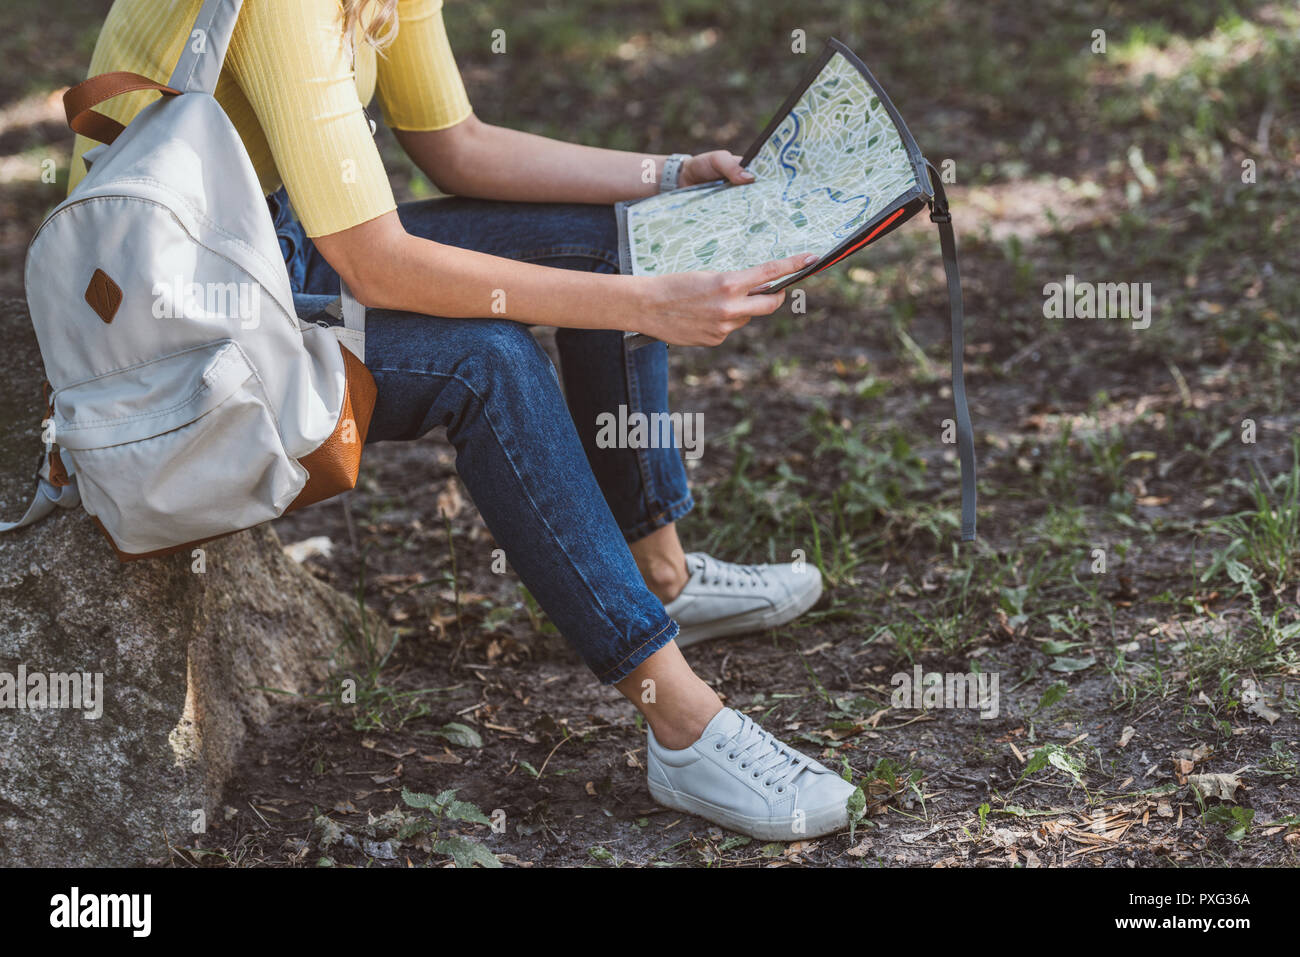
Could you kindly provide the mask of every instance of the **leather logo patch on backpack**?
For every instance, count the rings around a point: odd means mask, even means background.
[[[105,323],[111,323],[121,303],[123,296],[121,289],[102,269],[96,269],[85,291],[85,300]]]

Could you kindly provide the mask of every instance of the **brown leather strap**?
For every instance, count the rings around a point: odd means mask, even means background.
[[[68,124],[75,132],[104,143],[112,143],[124,128],[122,124],[94,110],[94,107],[120,94],[143,90],[154,90],[166,95],[179,95],[180,91],[138,74],[126,71],[115,71],[89,78],[66,91],[63,98]]]

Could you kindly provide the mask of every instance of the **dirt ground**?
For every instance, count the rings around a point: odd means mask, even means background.
[[[1189,536],[1173,537],[1108,575],[1099,600],[1079,621],[1069,656],[1050,654],[1048,630],[1013,621],[1002,604],[978,601],[951,627],[961,651],[945,652],[927,632],[908,656],[888,627],[913,616],[923,633],[957,572],[944,545],[900,548],[836,584],[813,614],[786,630],[689,648],[690,662],[723,697],[835,767],[848,766],[865,787],[870,811],[855,833],[794,845],[761,845],[652,805],[644,785],[644,739],[616,692],[596,685],[552,629],[539,628],[512,576],[491,574],[493,542],[460,492],[449,447],[433,438],[414,444],[371,449],[364,489],[351,498],[352,528],[364,556],[367,604],[408,636],[375,679],[379,687],[360,710],[325,704],[290,706],[255,742],[227,798],[238,813],[216,839],[233,862],[319,861],[320,813],[382,853],[396,829],[370,820],[403,805],[401,789],[432,794],[450,788],[488,814],[505,811],[506,833],[472,829],[503,861],[533,864],[858,864],[1159,866],[1165,864],[1294,862],[1294,766],[1269,763],[1296,745],[1294,671],[1256,677],[1288,710],[1274,723],[1190,691],[1184,655],[1189,628],[1239,624],[1232,610],[1172,613],[1157,597],[1172,591],[1206,592],[1189,573],[1197,543]],[[1001,714],[988,721],[967,710],[890,710],[891,675],[911,671],[913,660],[934,672],[980,670],[1001,675]],[[983,541],[973,562],[1002,562],[1041,506],[998,495],[999,474],[1015,473],[1015,462],[985,454]],[[337,546],[331,559],[310,558],[309,567],[340,588],[354,587],[362,572],[340,502],[280,522],[285,542],[326,534]],[[1236,771],[1246,783],[1237,800],[1254,814],[1256,840],[1232,841],[1204,820],[1186,775]],[[791,419],[791,429],[751,433],[755,460],[766,470],[786,465],[815,482],[795,434],[801,401],[759,384],[754,402],[766,421]],[[720,431],[737,419],[728,401],[751,368],[744,346],[726,348],[726,372],[702,374],[694,399]],[[982,431],[1014,433],[1036,403],[989,399],[977,388],[976,413]],[[429,855],[402,848],[387,862],[359,850],[326,848],[335,863],[423,863]],[[1077,763],[1026,775],[1026,758],[1053,744]],[[707,455],[696,484],[725,483],[735,457]],[[453,721],[474,727],[483,747],[454,746],[436,732]],[[1099,662],[1078,672],[1054,672],[1051,663],[1092,657]],[[1059,703],[1039,707],[1050,686],[1064,678],[1069,690]],[[1173,482],[1150,491],[1178,499],[1196,493]],[[1162,690],[1131,688],[1161,670]],[[1065,585],[1048,575],[1043,590]],[[688,537],[702,521],[683,522]],[[904,404],[925,405],[920,392]]]
[[[493,570],[493,542],[458,481],[445,438],[369,447],[358,491],[277,522],[286,546],[327,537],[329,552],[304,559],[312,573],[363,600],[400,638],[388,656],[357,635],[364,666],[341,672],[315,697],[288,701],[250,743],[219,822],[168,862],[176,866],[739,865],[1105,867],[1295,865],[1300,854],[1300,451],[1300,285],[1294,268],[1300,243],[1300,14],[1287,5],[1247,3],[925,4],[896,24],[884,4],[810,3],[798,13],[738,2],[744,28],[706,4],[681,1],[633,11],[595,0],[551,11],[511,4],[512,54],[495,58],[475,38],[500,12],[448,4],[447,22],[476,109],[493,122],[629,149],[743,149],[800,74],[784,38],[797,26],[816,39],[833,33],[864,53],[932,160],[956,159],[952,198],[968,316],[966,373],[980,466],[980,541],[956,543],[956,459],[939,437],[950,407],[945,283],[934,230],[924,217],[806,285],[807,310],[753,323],[717,349],[671,349],[675,408],[705,414],[705,455],[690,472],[699,505],[679,526],[686,545],[742,562],[807,560],[822,568],[828,588],[818,607],[790,628],[688,648],[687,659],[723,698],[862,786],[865,812],[851,833],[795,844],[762,844],[653,805],[645,786],[645,736],[618,694],[596,684],[509,570]],[[1150,327],[1119,319],[1058,319],[1044,314],[1044,285],[1066,278],[1152,284]],[[72,53],[31,89],[8,88],[8,152],[31,162],[69,147],[43,103],[76,69]],[[892,706],[893,676],[921,671],[998,676],[999,712]],[[0,184],[8,252],[33,228],[46,201],[13,176]],[[428,195],[429,187],[383,140],[401,199]],[[874,52],[865,39],[889,25],[899,42]],[[13,293],[21,276],[9,260],[0,285]],[[1089,50],[1095,28],[1108,31],[1108,53]]]

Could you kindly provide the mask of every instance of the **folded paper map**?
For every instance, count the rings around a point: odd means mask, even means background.
[[[932,199],[933,193],[922,154],[889,99],[859,59],[834,38],[811,65],[802,82],[744,156],[741,163],[756,176],[753,183],[734,185],[720,181],[676,190],[640,200],[618,204],[622,267],[624,274],[657,275],[698,270],[736,270],[802,252],[818,253],[820,260],[805,269],[767,285],[770,292],[819,271],[898,226]]]

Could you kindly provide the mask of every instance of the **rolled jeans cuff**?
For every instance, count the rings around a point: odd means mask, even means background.
[[[646,537],[660,528],[678,521],[692,510],[695,504],[692,494],[688,492],[669,505],[650,514],[629,528],[621,528],[626,540],[630,543]]]
[[[665,614],[661,626],[619,660],[604,670],[593,669],[599,681],[604,684],[613,685],[625,678],[642,663],[668,643],[676,638],[680,630],[679,625]]]

